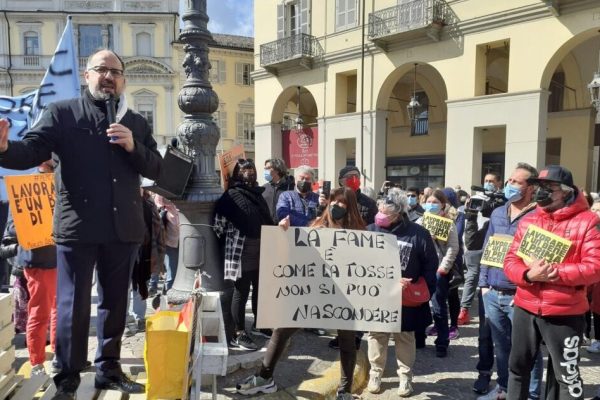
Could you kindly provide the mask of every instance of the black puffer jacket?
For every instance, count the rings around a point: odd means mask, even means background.
[[[262,195],[266,202],[270,212],[273,222],[277,223],[280,221],[277,217],[276,208],[280,194],[286,191],[294,190],[295,186],[294,178],[290,176],[284,177],[276,184],[270,182],[263,185],[264,191]]]
[[[12,169],[29,169],[49,159],[54,152],[60,160],[55,176],[57,198],[54,215],[54,236],[56,243],[96,243],[119,242],[142,243],[144,236],[144,225],[140,192],[140,175],[154,180],[159,177],[162,161],[148,123],[141,115],[129,109],[119,122],[133,132],[135,147],[131,153],[126,152],[121,146],[110,143],[105,131],[108,127],[104,102],[95,101],[87,90],[81,98],[51,103],[38,123],[26,135],[22,141],[11,141],[7,151],[0,155],[0,166]]]

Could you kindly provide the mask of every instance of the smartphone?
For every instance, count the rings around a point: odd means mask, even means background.
[[[325,181],[323,182],[322,191],[323,195],[327,198],[329,197],[331,189],[331,181]]]

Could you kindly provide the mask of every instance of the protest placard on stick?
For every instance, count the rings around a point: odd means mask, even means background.
[[[377,232],[338,229],[293,227],[285,231],[278,227],[263,226],[261,235],[260,280],[257,328],[295,327],[356,330],[362,331],[401,332],[401,271],[398,245],[396,236]]]
[[[54,174],[35,174],[32,175],[8,176],[4,178],[8,195],[10,210],[15,224],[19,245],[28,250],[54,244],[52,237],[53,215],[55,200]]]
[[[450,229],[454,223],[451,219],[443,217],[427,212],[423,214],[422,221],[422,226],[426,228],[435,238],[443,241],[447,241],[448,239]]]
[[[544,259],[549,262],[554,263],[561,263],[565,258],[571,246],[570,241],[534,225],[530,224],[520,243],[517,253],[520,257],[526,261],[531,261],[534,259]]]
[[[483,253],[481,261],[481,264],[501,268],[503,268],[504,259],[513,241],[513,237],[508,235],[494,235],[489,238]]]
[[[243,145],[238,145],[233,147],[228,151],[218,155],[219,165],[220,163],[221,180],[222,186],[224,190],[228,190],[229,180],[233,171],[233,169],[238,159],[245,158],[245,153]]]

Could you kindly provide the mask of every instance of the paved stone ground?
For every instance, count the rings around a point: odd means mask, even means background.
[[[475,399],[476,395],[471,391],[472,383],[476,377],[475,366],[477,362],[477,325],[475,317],[473,324],[460,328],[461,337],[451,342],[447,359],[440,359],[435,357],[433,346],[433,338],[428,338],[427,347],[418,351],[414,371],[414,385],[415,393],[411,398],[416,400],[433,399]],[[253,398],[266,400],[321,397],[309,392],[302,393],[292,390],[303,382],[324,375],[338,358],[338,351],[330,349],[327,344],[331,337],[321,337],[300,330],[293,338],[287,352],[278,365],[274,378],[281,389],[275,394],[254,396]],[[218,399],[238,399],[243,397],[235,394],[235,384],[256,370],[264,354],[264,348],[256,352],[231,351],[229,358],[228,376],[218,378]],[[600,384],[600,354],[591,354],[582,349],[581,354],[581,370],[585,385],[586,400],[593,397],[595,390]],[[144,336],[142,332],[130,337],[123,338],[122,357],[123,364],[135,372],[143,369]],[[387,365],[380,394],[372,395],[365,390],[356,392],[363,399],[397,399],[398,378],[395,373],[393,346],[389,347]],[[15,364],[16,369],[27,360],[27,352],[23,345],[23,335],[18,335],[15,339],[17,360]],[[95,333],[90,333],[88,359],[93,360],[96,348]],[[361,351],[366,352],[367,342],[363,341]],[[210,399],[209,393],[203,393],[201,399]],[[256,338],[260,344],[265,345],[267,340]],[[477,311],[475,304],[472,309]],[[251,326],[250,319],[247,326]],[[334,376],[334,381],[339,378]]]

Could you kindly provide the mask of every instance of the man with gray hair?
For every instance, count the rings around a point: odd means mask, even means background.
[[[276,207],[280,196],[283,192],[294,189],[295,183],[293,177],[288,176],[288,170],[284,160],[277,158],[274,158],[265,160],[264,169],[264,174],[263,176],[266,182],[263,186],[265,189],[262,195],[268,205],[272,218],[275,223],[279,222],[279,218],[277,218]]]
[[[319,204],[319,195],[312,191],[312,185],[314,182],[314,171],[310,166],[303,165],[295,169],[296,189],[281,193],[276,209],[277,218],[281,223],[287,227],[292,226],[307,226],[317,215],[317,208]]]

